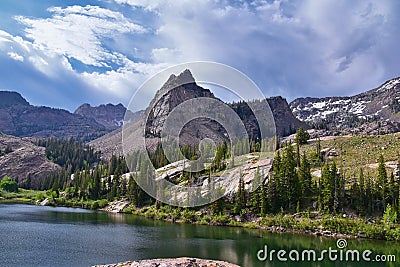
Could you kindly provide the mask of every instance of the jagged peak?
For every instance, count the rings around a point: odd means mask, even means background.
[[[181,72],[177,78],[177,80],[183,82],[187,83],[191,83],[195,82],[195,80],[190,70],[189,69],[185,69],[182,73]]]
[[[177,76],[175,74],[171,74],[169,78],[165,84],[164,83],[163,88],[170,88],[170,86],[175,86],[187,84],[191,83],[195,83],[195,80],[190,70],[188,69],[186,69]]]
[[[110,103],[106,104],[101,104],[97,106],[92,106],[92,105],[88,103],[85,103],[81,105],[73,112],[76,114],[81,112],[84,110],[88,110],[103,109],[116,108],[121,109],[125,109],[125,107],[122,103],[114,104]]]

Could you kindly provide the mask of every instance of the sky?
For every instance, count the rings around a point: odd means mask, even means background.
[[[153,75],[172,65],[193,61],[213,61],[234,67],[252,79],[267,97],[281,95],[290,101],[298,97],[310,96],[315,97],[342,95],[352,95],[377,87],[387,80],[400,76],[400,1],[396,0],[319,0],[244,1],[210,0],[56,0],[1,0],[0,5],[0,90],[20,92],[32,104],[62,108],[73,111],[82,103],[97,105],[105,103],[122,103],[126,106],[137,89]]]

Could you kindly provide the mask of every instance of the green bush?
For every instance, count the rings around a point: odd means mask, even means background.
[[[92,202],[91,207],[89,207],[93,210],[95,210],[99,208],[100,207],[99,202],[100,201],[95,200],[97,201]]]
[[[322,225],[324,229],[329,230],[333,232],[340,233],[351,234],[355,235],[360,230],[360,226],[362,223],[352,219],[342,218],[338,218],[335,217],[331,218],[327,218],[322,220]]]
[[[195,221],[196,217],[195,219],[196,215],[195,217],[195,212],[188,209],[185,209],[182,213],[181,219],[182,217],[183,222],[187,223],[191,223]]]
[[[18,192],[18,184],[9,177],[7,176],[6,175],[0,183],[0,189],[4,190],[8,192]]]
[[[108,205],[108,200],[106,199],[102,199],[98,201],[99,208],[103,208]]]
[[[219,214],[221,215],[214,216],[212,219],[212,223],[216,225],[225,225],[229,223],[230,221],[230,217],[227,215]]]
[[[38,193],[36,196],[36,200],[40,201],[41,202],[46,198],[44,197],[42,192]]]

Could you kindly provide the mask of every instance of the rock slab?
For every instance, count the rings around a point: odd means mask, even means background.
[[[201,259],[193,258],[189,258],[183,257],[185,258],[167,259],[154,259],[150,260],[130,261],[115,264],[97,265],[93,267],[239,267],[241,266],[222,261],[210,260]]]

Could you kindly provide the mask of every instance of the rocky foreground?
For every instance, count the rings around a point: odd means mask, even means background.
[[[115,264],[97,265],[93,267],[240,267],[237,265],[221,261],[209,260],[200,259],[194,258],[178,258],[176,259],[155,259],[149,260],[131,261],[120,263]]]

